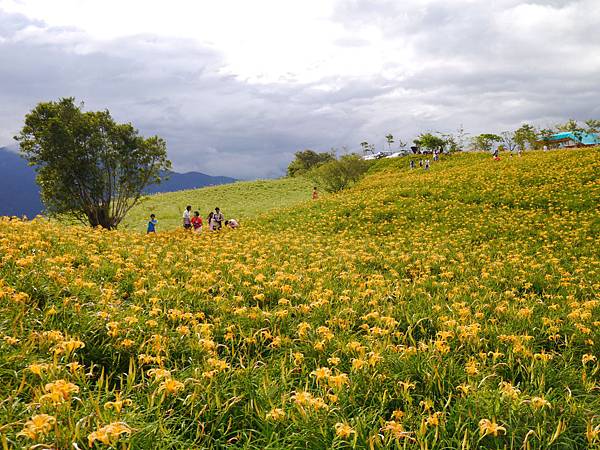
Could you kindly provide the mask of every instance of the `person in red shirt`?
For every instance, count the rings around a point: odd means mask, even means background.
[[[313,200],[317,200],[318,198],[318,194],[317,187],[314,187],[313,190],[312,194],[312,198]]]
[[[191,223],[194,231],[195,233],[199,233],[202,231],[202,227],[203,223],[198,211],[194,211],[194,215],[191,219]]]

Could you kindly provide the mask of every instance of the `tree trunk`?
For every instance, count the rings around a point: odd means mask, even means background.
[[[95,227],[100,226],[105,229],[110,230],[113,228],[112,221],[109,214],[107,208],[97,207],[91,212],[87,214],[88,219],[91,227]]]

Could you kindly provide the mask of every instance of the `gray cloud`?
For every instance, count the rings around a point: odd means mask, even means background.
[[[297,150],[307,147],[325,151],[332,147],[358,149],[358,143],[366,139],[380,145],[389,131],[406,141],[425,130],[451,131],[461,124],[474,133],[514,128],[525,120],[543,126],[571,117],[582,119],[600,116],[600,104],[596,80],[600,79],[600,34],[592,31],[600,20],[600,8],[593,0],[476,2],[472,0],[413,2],[340,0],[332,18],[348,32],[334,42],[342,51],[359,52],[371,45],[356,32],[370,27],[379,30],[387,43],[410,52],[411,58],[390,58],[379,75],[351,77],[341,74],[308,83],[286,80],[268,84],[251,83],[224,72],[225,57],[217,50],[189,40],[142,35],[98,43],[78,29],[51,27],[15,14],[0,13],[0,144],[8,144],[21,125],[23,116],[39,102],[71,95],[86,102],[87,109],[109,109],[118,121],[131,121],[144,134],[158,134],[166,138],[176,170],[195,170],[244,178],[279,176]]]

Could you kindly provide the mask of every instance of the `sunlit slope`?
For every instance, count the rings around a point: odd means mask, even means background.
[[[133,229],[144,232],[150,214],[155,213],[159,221],[158,229],[164,231],[181,226],[181,217],[184,209],[188,204],[192,206],[193,211],[198,210],[204,219],[218,205],[227,217],[242,220],[253,217],[272,209],[294,205],[310,199],[313,187],[307,179],[299,177],[236,183],[203,188],[151,195],[146,197],[129,213],[121,227],[125,229]]]
[[[599,150],[536,152],[495,161],[484,155],[456,155],[428,170],[409,171],[406,159],[377,162],[370,175],[352,189],[245,220],[241,229],[195,235],[179,230],[148,236],[138,232],[105,232],[36,221],[0,223],[0,441],[10,448],[39,447],[67,448],[111,445],[117,448],[351,448],[597,448],[600,442],[600,299]]]

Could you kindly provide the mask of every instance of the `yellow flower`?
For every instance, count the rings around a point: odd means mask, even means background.
[[[284,410],[280,408],[274,408],[266,414],[266,419],[269,420],[277,421],[282,419],[285,418],[286,414]]]
[[[495,437],[501,434],[506,434],[506,428],[497,424],[495,419],[491,420],[487,419],[481,419],[479,423],[479,430],[481,436],[492,435]]]
[[[315,377],[317,381],[321,381],[323,379],[327,379],[330,375],[332,370],[326,367],[321,367],[312,372],[311,371],[311,375]]]
[[[551,403],[542,397],[536,397],[538,396],[531,398],[532,399],[528,401],[533,409],[542,409],[545,407],[551,407]]]
[[[344,373],[339,373],[341,374],[334,375],[330,375],[327,380],[330,387],[336,389],[341,389],[341,388],[349,383],[348,375]]]
[[[158,388],[158,392],[164,392],[168,395],[176,394],[184,388],[184,383],[178,381],[173,379],[167,379],[161,383]]]
[[[337,436],[343,439],[345,439],[349,438],[352,434],[355,434],[355,431],[349,424],[339,422],[335,424],[335,431]]]
[[[339,357],[331,357],[327,359],[328,363],[332,365],[333,366],[337,366],[341,361]]]
[[[160,368],[154,368],[156,369],[151,369],[147,371],[147,375],[156,379],[154,380],[159,380],[163,378],[171,378],[171,372],[168,370]]]
[[[595,362],[597,358],[594,355],[590,354],[584,354],[582,358],[582,364],[585,365],[589,362]]]
[[[40,414],[34,416],[26,422],[23,430],[16,435],[20,436],[24,436],[32,440],[37,440],[50,432],[52,428],[56,423],[56,418],[52,416],[45,414]]]
[[[121,395],[120,393],[116,393],[115,397],[116,397],[115,401],[111,402],[106,402],[104,405],[104,409],[110,410],[110,409],[114,410],[119,415],[121,411],[124,406],[131,406],[133,403],[131,399],[127,399],[121,400]]]
[[[130,435],[132,431],[130,427],[124,422],[114,422],[103,427],[97,430],[88,435],[88,442],[90,447],[92,447],[95,441],[99,441],[106,445],[114,445],[120,438],[122,434]]]
[[[511,383],[502,381],[501,383],[500,381],[500,389],[502,393],[502,397],[507,397],[511,399],[517,399],[521,392],[518,388],[514,387]]]
[[[415,439],[411,437],[412,432],[405,431],[405,430],[402,424],[393,420],[391,421],[387,421],[381,431],[388,434],[392,435],[396,439],[408,439],[412,441]]]
[[[61,404],[70,399],[72,393],[76,393],[79,392],[79,387],[74,384],[61,379],[50,383],[46,384],[44,389],[46,393],[40,397],[40,402],[45,403],[51,403],[55,405]]]
[[[32,373],[38,375],[38,376],[42,376],[42,372],[47,372],[51,366],[50,364],[46,363],[36,363],[29,365],[28,368]]]
[[[415,383],[408,380],[404,381],[401,381],[398,383],[402,389],[405,394],[411,389],[415,389],[416,385]]]

